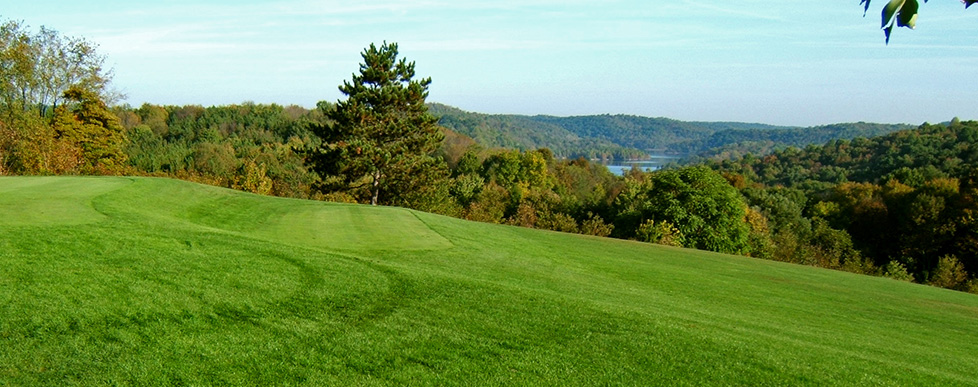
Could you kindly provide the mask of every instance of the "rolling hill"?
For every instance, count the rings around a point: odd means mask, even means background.
[[[879,278],[754,259],[622,241],[470,222],[397,208],[382,208],[266,197],[168,179],[107,177],[2,177],[0,189],[0,384],[21,385],[193,384],[308,385],[662,385],[958,385],[975,383],[978,367],[978,296]]]

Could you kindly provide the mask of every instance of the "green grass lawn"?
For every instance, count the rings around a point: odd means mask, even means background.
[[[395,208],[378,208],[265,197],[167,179],[58,177],[0,178],[0,385],[99,385],[103,384],[386,385],[965,385],[978,383],[978,296],[884,279],[712,253],[471,222]]]

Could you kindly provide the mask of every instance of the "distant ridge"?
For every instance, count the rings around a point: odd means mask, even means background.
[[[743,152],[765,153],[780,147],[793,146],[802,147],[812,144],[821,144],[834,139],[851,139],[857,137],[871,137],[912,128],[907,124],[845,123],[813,127],[780,126],[757,123],[682,121],[668,118],[627,115],[597,115],[562,117],[542,115],[529,116],[523,115],[488,114],[469,112],[450,106],[436,103],[429,105],[429,111],[440,118],[439,124],[454,131],[471,137],[484,146],[523,149],[549,148],[559,157],[574,158],[578,157],[616,159],[644,158],[650,151],[682,155],[707,155],[718,152],[722,148],[736,146]]]

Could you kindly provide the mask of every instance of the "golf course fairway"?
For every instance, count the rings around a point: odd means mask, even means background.
[[[978,383],[978,296],[887,279],[748,258],[625,241],[471,222],[398,208],[352,205],[268,197],[169,179],[109,177],[0,177],[0,385],[580,385],[969,385]]]

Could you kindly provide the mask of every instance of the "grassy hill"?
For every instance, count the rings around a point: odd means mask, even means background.
[[[718,385],[946,385],[975,383],[978,366],[978,298],[973,295],[877,278],[760,260],[621,241],[470,222],[396,208],[379,208],[264,197],[173,180],[141,178],[0,177],[0,384],[21,385],[177,384],[442,385],[657,385],[661,384]]]

